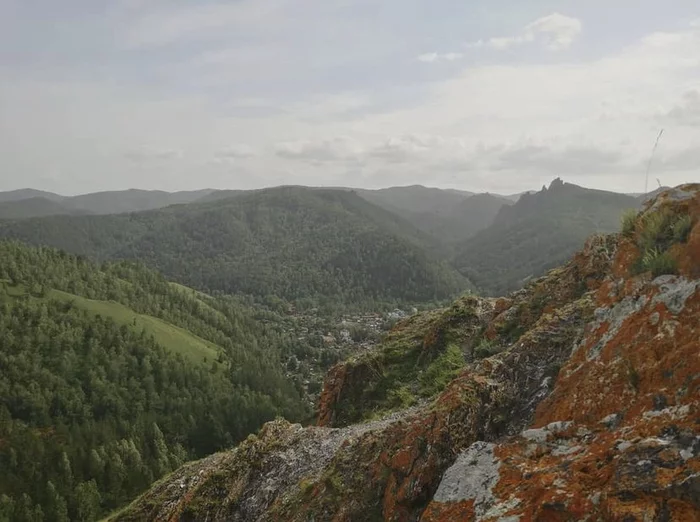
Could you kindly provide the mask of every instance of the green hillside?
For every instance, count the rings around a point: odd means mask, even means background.
[[[63,204],[74,209],[100,215],[134,212],[157,209],[176,204],[183,204],[197,201],[214,191],[207,189],[192,191],[169,192],[154,190],[145,190],[129,189],[131,190],[99,192],[70,197],[63,200]]]
[[[42,290],[41,295],[34,295],[22,285],[11,286],[10,281],[0,281],[0,299],[12,300],[27,299],[35,302],[53,300],[65,302],[77,309],[83,310],[92,316],[108,317],[118,325],[127,326],[137,331],[144,331],[165,349],[173,353],[178,354],[196,363],[204,363],[217,360],[221,347],[204,340],[184,329],[157,318],[135,312],[126,306],[113,301],[104,301],[89,299],[58,290]]]
[[[375,190],[357,189],[357,193],[367,200],[380,206],[398,213],[433,213],[457,205],[474,194],[463,191],[426,187],[418,185],[413,186],[395,187]]]
[[[489,295],[502,295],[520,287],[527,279],[541,275],[547,270],[560,264],[574,253],[589,236],[595,233],[610,233],[618,230],[621,217],[625,210],[638,207],[640,202],[633,197],[621,194],[588,189],[556,180],[549,188],[533,194],[525,194],[515,205],[502,208],[492,225],[459,245],[454,262],[456,268],[475,283],[480,290]]]
[[[11,201],[0,202],[0,219],[24,219],[34,217],[41,217],[59,215],[76,215],[87,214],[88,212],[76,210],[66,206],[60,202],[42,197],[32,197],[26,199]]]
[[[37,520],[40,513],[52,515],[47,520],[92,520],[124,503],[156,479],[187,460],[231,446],[277,416],[300,420],[309,417],[296,386],[283,375],[283,357],[298,344],[293,334],[280,329],[273,320],[259,321],[252,311],[230,298],[218,299],[166,281],[160,275],[141,266],[123,262],[98,264],[49,248],[31,248],[15,242],[0,242],[0,470],[0,520]]]
[[[162,208],[170,205],[188,203],[199,200],[214,192],[211,188],[195,191],[168,192],[152,190],[140,190],[134,189],[91,193],[74,196],[64,196],[54,193],[30,189],[21,189],[12,191],[0,192],[0,219],[24,219],[32,217],[40,217],[52,215],[76,215],[93,214],[98,215],[134,212]]]
[[[274,296],[289,300],[308,300],[313,303],[355,305],[380,302],[423,302],[448,298],[469,287],[469,283],[438,256],[439,242],[414,227],[402,218],[368,202],[354,192],[293,187],[283,187],[244,194],[234,198],[206,203],[175,206],[155,211],[115,216],[62,216],[49,219],[34,219],[0,224],[0,235],[33,243],[50,245],[97,259],[137,259],[174,280],[203,291],[246,294],[258,297]]]

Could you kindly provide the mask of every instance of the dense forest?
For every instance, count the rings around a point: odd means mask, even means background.
[[[124,503],[156,479],[186,460],[231,446],[276,416],[302,420],[310,414],[295,386],[284,376],[282,358],[299,347],[303,359],[303,348],[271,320],[262,320],[233,299],[216,299],[170,283],[151,270],[126,262],[99,265],[51,248],[30,248],[14,242],[0,242],[0,470],[0,520],[17,521],[90,520]]]
[[[398,304],[436,303],[473,286],[467,278],[477,282],[482,292],[496,294],[511,290],[568,256],[591,232],[617,230],[622,210],[640,205],[636,198],[555,182],[548,190],[524,196],[516,205],[494,196],[449,192],[443,196],[427,189],[381,193],[383,209],[352,191],[291,187],[205,196],[208,201],[122,215],[71,215],[0,221],[0,236],[47,246],[30,247],[15,241],[0,241],[0,469],[0,521],[92,520],[124,504],[159,477],[186,461],[229,447],[277,416],[302,421],[311,418],[311,403],[325,371],[346,354],[347,345],[332,344],[346,334],[359,343],[380,334],[359,324],[340,326],[329,319],[347,311],[387,309]],[[466,278],[444,261],[453,247],[458,252],[453,261]],[[149,204],[140,192],[129,204]],[[53,206],[30,201],[51,213]]]
[[[465,276],[470,278],[484,294],[499,296],[519,288],[529,278],[538,276],[560,264],[573,254],[592,233],[611,233],[619,229],[621,218],[625,210],[638,207],[642,200],[627,195],[588,189],[556,180],[550,187],[537,193],[524,195],[515,205],[502,208],[491,225],[471,238],[458,245],[454,264]]]
[[[155,211],[113,216],[65,216],[0,223],[0,235],[40,244],[47,244],[96,259],[137,259],[174,280],[210,293],[245,294],[259,297],[274,296],[296,302],[305,300],[322,305],[337,303],[373,308],[377,302],[422,302],[449,298],[469,287],[469,282],[438,257],[439,242],[414,227],[402,218],[368,202],[353,192],[336,190],[319,190],[296,187],[283,187],[244,194],[234,198],[207,203],[175,206]]]

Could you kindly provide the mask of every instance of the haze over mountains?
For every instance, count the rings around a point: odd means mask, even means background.
[[[111,214],[142,211],[160,208],[175,204],[188,203],[199,200],[214,191],[210,189],[194,191],[173,192],[140,190],[134,189],[119,191],[98,192],[74,196],[63,196],[58,194],[32,189],[22,189],[13,191],[0,192],[0,215],[9,219],[50,215],[75,214]],[[31,199],[34,210],[34,215],[25,209],[20,209],[19,202]],[[17,215],[11,215],[14,208]]]
[[[324,303],[395,302],[420,302],[444,299],[471,288],[489,294],[512,290],[567,258],[590,233],[616,231],[623,211],[640,206],[641,198],[585,188],[555,180],[548,190],[522,195],[516,202],[501,196],[413,186],[379,190],[284,187],[251,191],[203,191],[171,193],[135,190],[68,197],[28,190],[0,194],[0,236],[56,247],[97,259],[136,259],[164,273],[169,278],[208,292],[238,293],[260,297],[272,295],[291,300],[308,299]]]

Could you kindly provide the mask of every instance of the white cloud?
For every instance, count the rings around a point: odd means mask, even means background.
[[[255,150],[250,145],[239,143],[241,144],[232,144],[223,149],[219,150],[215,153],[215,157],[220,160],[230,160],[253,157],[257,155],[257,151]]]
[[[486,154],[493,157],[488,161],[490,170],[503,171],[501,170],[521,171],[532,170],[551,176],[560,174],[564,172],[569,175],[587,175],[603,173],[613,170],[619,171],[625,158],[621,150],[608,150],[592,146],[582,146],[570,145],[560,148],[541,145],[523,145],[497,150],[495,154]]]
[[[143,162],[160,161],[180,159],[183,155],[181,151],[177,150],[169,149],[147,148],[141,148],[129,150],[124,153],[124,157],[135,162]]]
[[[434,53],[424,53],[417,56],[417,60],[423,62],[428,63],[436,62],[439,56],[438,54],[433,52]]]
[[[433,52],[431,53],[425,53],[418,55],[416,59],[421,62],[428,63],[432,63],[440,61],[444,61],[451,62],[459,60],[465,57],[463,53],[450,52],[442,54]]]
[[[403,134],[405,135],[390,136],[379,143],[367,148],[364,157],[388,163],[427,162],[438,160],[444,161],[458,159],[464,152],[464,146],[461,140],[453,138],[448,138],[440,135],[420,134]]]
[[[549,50],[558,51],[569,48],[581,33],[584,26],[580,20],[557,13],[553,14],[540,18],[527,25],[519,34],[511,36],[497,37],[466,43],[465,47],[469,49],[490,48],[496,50],[504,50],[537,42]],[[419,54],[417,60],[426,63],[433,63],[443,61],[449,62],[464,59],[464,53],[458,52],[439,53],[435,52]]]
[[[659,173],[654,175],[663,177],[664,171],[700,171],[700,145],[696,145],[669,153],[662,154],[660,158],[653,162],[654,170]]]
[[[273,149],[276,156],[283,158],[303,161],[315,165],[325,163],[346,162],[357,158],[362,153],[363,149],[361,145],[356,141],[350,138],[341,136],[341,137],[318,139],[320,140],[301,140],[282,142],[275,144]]]
[[[700,127],[700,90],[691,90],[684,93],[682,102],[675,106],[666,113],[663,119],[669,122],[691,127]]]
[[[554,51],[568,49],[582,32],[583,26],[580,20],[557,13],[540,18],[527,25],[519,35],[500,37],[494,37],[487,40],[480,40],[466,44],[468,48],[475,48],[488,47],[498,50],[504,50],[514,47],[539,42],[548,49]]]
[[[582,32],[582,24],[580,20],[557,13],[538,19],[526,27],[525,32],[526,35],[532,35],[532,39],[541,39],[546,47],[552,50],[559,50],[568,48]]]

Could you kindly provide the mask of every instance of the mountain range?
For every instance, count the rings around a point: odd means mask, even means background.
[[[211,189],[192,191],[173,192],[140,190],[134,189],[119,191],[98,192],[74,196],[63,196],[58,194],[32,189],[21,189],[13,191],[0,192],[0,218],[10,219],[52,215],[73,214],[94,214],[99,215],[135,212],[162,208],[170,205],[194,202],[215,191]],[[26,208],[22,209],[20,203],[31,200],[33,212]]]
[[[0,508],[0,521],[93,521],[121,507],[152,485],[152,489],[110,518],[116,520],[420,520],[470,520],[473,504],[453,503],[454,482],[494,483],[501,467],[506,485],[483,501],[500,514],[517,508],[534,520],[620,510],[620,521],[628,514],[621,495],[674,516],[692,512],[695,484],[686,472],[699,450],[692,431],[693,359],[697,344],[699,186],[679,187],[619,219],[625,209],[640,207],[643,198],[587,189],[556,180],[549,187],[508,202],[497,196],[434,192],[412,187],[365,196],[359,190],[289,187],[204,195],[203,200],[136,212],[96,215],[74,208],[70,214],[0,220]],[[559,484],[585,484],[585,495],[576,487],[552,503],[544,502],[538,492],[554,472]],[[539,277],[581,237],[596,232],[570,262]],[[311,404],[320,390],[318,425],[335,429],[307,428],[289,422],[311,423]],[[62,204],[30,191],[15,205],[31,212],[37,199]],[[508,483],[522,461],[541,471]],[[479,296],[512,287],[521,289],[500,300]],[[443,231],[451,218],[476,232]],[[602,484],[591,482],[590,471],[602,463]],[[627,436],[632,460],[617,443]],[[647,444],[661,441],[662,453]]]
[[[97,259],[138,259],[175,280],[204,291],[280,297],[294,301],[306,299],[318,303],[422,302],[445,299],[471,288],[491,295],[514,289],[566,259],[588,234],[615,231],[625,210],[639,207],[643,198],[583,188],[557,180],[540,192],[523,194],[516,201],[502,196],[411,186],[379,190],[285,187],[248,191],[202,191],[173,193],[144,191],[88,194],[69,198],[28,190],[0,194],[0,236],[56,247]]]
[[[568,262],[501,299],[464,296],[446,307],[412,315],[395,326],[374,350],[362,352],[329,370],[320,400],[317,425],[305,427],[278,418],[234,448],[182,466],[107,520],[114,522],[133,522],[167,520],[212,521],[466,522],[479,521],[696,521],[700,513],[700,440],[698,433],[700,294],[700,184],[682,186],[664,193],[641,210],[627,215],[620,233],[592,236]],[[590,197],[571,186],[556,184],[547,193],[564,191],[569,205]],[[517,213],[525,216],[532,207],[551,206],[544,194],[534,194]],[[605,208],[598,205],[588,213],[591,220]]]
[[[610,233],[619,229],[621,215],[625,210],[640,208],[642,199],[627,195],[584,188],[557,180],[547,189],[521,197],[516,204],[502,208],[491,224],[457,246],[453,264],[460,272],[471,279],[486,295],[501,295],[522,286],[527,280],[540,275],[568,259],[589,235],[596,233]]]
[[[0,222],[0,235],[37,244],[46,244],[96,259],[137,259],[160,271],[168,277],[204,291],[247,294],[262,297],[272,295],[290,300],[311,299],[318,301],[353,303],[384,301],[422,302],[447,298],[470,287],[470,283],[433,252],[438,250],[435,240],[400,217],[370,203],[351,191],[315,190],[296,187],[284,187],[247,193],[231,198],[137,213],[99,216],[60,216]]]

